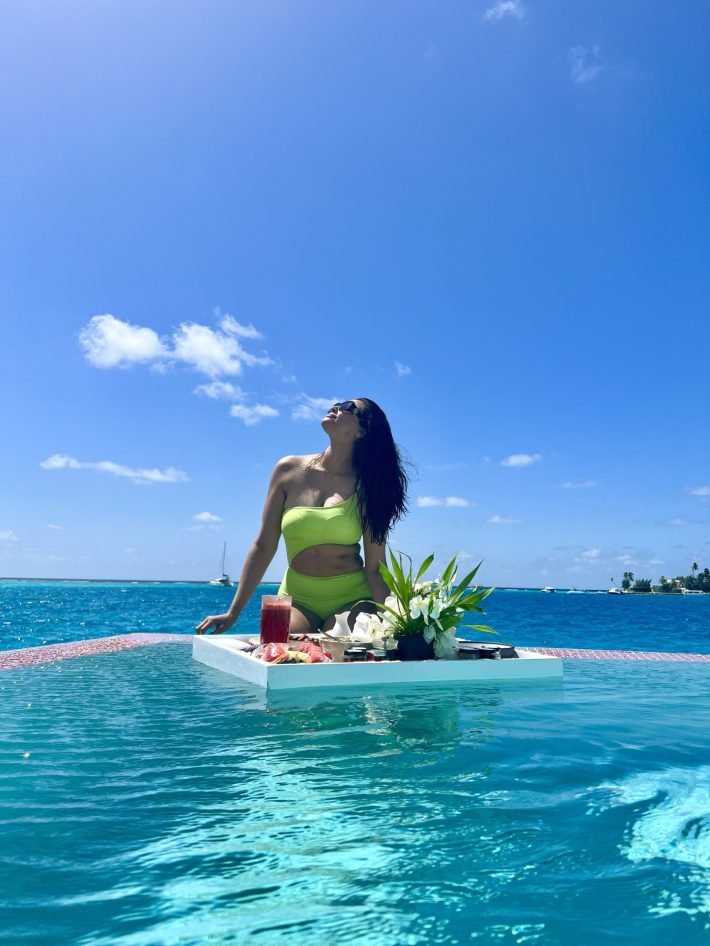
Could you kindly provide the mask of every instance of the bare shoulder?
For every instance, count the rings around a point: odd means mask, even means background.
[[[278,471],[287,473],[303,469],[316,458],[317,454],[311,454],[307,455],[291,455],[285,456],[278,460],[274,469]]]
[[[313,454],[310,455],[291,455],[282,457],[275,465],[273,473],[274,478],[280,482],[286,482],[302,474],[317,455]]]

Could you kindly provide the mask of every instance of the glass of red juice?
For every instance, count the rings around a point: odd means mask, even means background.
[[[260,638],[262,644],[273,643],[287,643],[289,638],[291,604],[292,598],[288,595],[263,595],[261,609],[261,627]]]

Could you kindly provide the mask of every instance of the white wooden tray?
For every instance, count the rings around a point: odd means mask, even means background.
[[[562,662],[559,658],[517,648],[519,658],[470,660],[438,660],[403,662],[399,661],[305,664],[268,664],[238,649],[234,642],[250,640],[250,635],[210,636],[194,636],[193,643],[193,658],[207,665],[267,689],[279,690],[321,687],[466,681],[494,681],[557,678],[562,677]]]

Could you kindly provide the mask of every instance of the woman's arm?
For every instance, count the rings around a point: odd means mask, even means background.
[[[285,500],[285,478],[292,466],[291,458],[284,458],[277,463],[273,471],[263,512],[261,529],[248,552],[235,595],[227,612],[219,615],[208,615],[196,628],[197,634],[205,634],[210,628],[214,628],[213,633],[223,633],[234,625],[266,571],[277,550],[281,532],[281,521]]]
[[[386,562],[386,544],[374,543],[368,531],[363,537],[363,547],[366,573],[374,601],[379,604],[383,604],[390,591],[381,576],[379,570],[380,563]]]

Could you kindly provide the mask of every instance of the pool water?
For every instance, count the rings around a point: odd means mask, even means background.
[[[0,942],[14,946],[131,946],[221,944],[278,944],[384,946],[444,944],[696,944],[707,943],[710,921],[710,664],[566,661],[564,682],[316,692],[268,696],[262,691],[191,660],[189,646],[162,644],[133,650],[68,660],[0,673],[3,727],[0,745]]]

